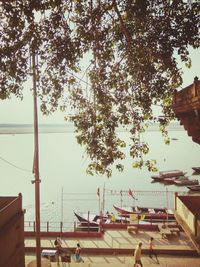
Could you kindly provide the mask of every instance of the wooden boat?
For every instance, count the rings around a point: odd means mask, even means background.
[[[200,167],[192,167],[192,168],[196,173],[200,174]]]
[[[100,215],[98,215],[90,213],[86,213],[74,212],[74,214],[78,220],[83,226],[87,227],[89,225],[91,227],[98,227],[100,222]],[[107,216],[103,216],[101,220],[105,222],[108,218]]]
[[[163,182],[164,178],[162,175],[154,175],[150,177],[155,181],[153,182]]]
[[[192,186],[187,186],[188,189],[192,191],[199,191],[200,193],[200,185],[190,185]]]
[[[88,217],[88,213],[82,213],[74,212],[74,214],[80,223],[82,227],[83,228],[88,229],[88,227],[96,229],[98,228],[101,220],[102,218],[102,223],[105,224],[113,224],[112,220],[111,222],[111,217],[110,215],[106,215],[101,218],[100,219],[100,215],[92,214],[90,214],[90,212]],[[115,224],[120,223],[127,224],[131,222],[128,219],[121,216],[115,216]]]
[[[197,185],[199,184],[199,181],[196,179],[192,180],[188,179],[187,180],[183,180],[177,181],[179,180],[176,181],[175,179],[174,183],[175,185],[182,186]]]
[[[160,171],[158,175],[154,175],[150,177],[155,181],[159,182],[163,182],[167,180],[164,179],[169,178],[178,178],[184,176],[185,176],[186,172],[185,172],[178,170],[173,170],[169,171]],[[173,180],[168,180],[171,181]]]
[[[171,220],[175,220],[175,218],[172,210],[171,209],[161,208],[155,208],[141,207],[133,206],[125,207],[121,207],[114,205],[115,210],[117,210],[120,215],[126,217],[131,215],[132,214],[137,214],[139,219],[147,220],[158,221],[162,221],[166,219]]]
[[[167,171],[160,171],[159,173],[162,177],[167,178],[172,177],[176,177],[185,175],[185,172],[184,172],[180,170],[169,170]]]
[[[164,178],[163,182],[169,184],[174,184],[175,180],[176,181],[188,180],[189,178],[187,176],[181,175],[183,176],[174,177]]]

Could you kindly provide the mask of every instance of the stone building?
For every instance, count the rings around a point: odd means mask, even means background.
[[[173,100],[173,105],[172,107],[174,111],[176,116],[180,122],[180,123],[188,133],[188,136],[191,136],[192,140],[197,143],[200,144],[200,80],[196,77],[195,76],[194,81],[191,85],[190,85],[179,91],[175,92]]]

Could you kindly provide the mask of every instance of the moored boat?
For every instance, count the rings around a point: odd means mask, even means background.
[[[200,174],[200,167],[192,167],[192,168],[194,171],[195,172],[199,174]]]
[[[186,176],[182,175],[183,176],[174,177],[164,178],[163,182],[169,184],[174,184],[176,180],[177,181],[187,180],[190,179]]]
[[[180,170],[170,170],[166,171],[160,171],[159,173],[161,176],[165,178],[176,177],[185,175],[185,172],[184,172]]]
[[[78,220],[82,225],[83,226],[87,227],[88,226],[93,227],[97,227],[98,229],[100,220],[100,215],[93,214],[89,213],[82,213],[74,212],[74,214]]]
[[[138,219],[146,220],[159,221],[167,219],[170,220],[175,220],[173,212],[171,209],[161,208],[155,208],[141,207],[133,206],[121,207],[114,205],[115,210],[117,210],[120,215],[125,217],[127,216],[131,216],[129,215],[134,214],[138,215]]]
[[[152,175],[151,178],[156,182],[162,182],[164,179],[165,178],[161,175]]]
[[[179,180],[176,181],[175,179],[174,183],[175,185],[182,186],[197,185],[199,184],[199,181],[196,179],[192,180],[188,179],[187,180],[183,180],[177,181]]]
[[[172,170],[170,171],[160,171],[158,175],[155,175],[151,176],[152,179],[157,182],[169,182],[169,183],[173,182],[174,179],[179,179],[184,178],[182,179],[186,178],[185,174],[187,173],[179,170]]]
[[[112,212],[111,214],[100,217],[100,215],[76,212],[74,212],[74,214],[78,220],[82,227],[82,229],[87,229],[88,227],[96,229],[99,227],[101,220],[102,222],[102,224],[111,224],[116,223],[114,224],[121,223],[125,224],[130,223],[130,220],[121,216],[115,216],[114,214],[114,221],[112,221]]]
[[[190,185],[192,186],[187,186],[188,189],[192,191],[199,191],[200,193],[200,185]]]

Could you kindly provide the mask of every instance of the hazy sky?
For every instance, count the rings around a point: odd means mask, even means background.
[[[25,100],[21,101],[13,96],[11,100],[3,100],[5,101],[0,100],[0,124],[5,123],[33,123],[33,100],[32,95],[30,89],[32,86],[31,82],[25,85],[24,95],[24,99]],[[192,50],[191,51],[192,67],[189,69],[182,64],[179,64],[183,71],[183,88],[188,85],[192,83],[195,76],[198,76],[200,79],[200,49]],[[39,123],[64,123],[64,117],[66,114],[60,111],[59,111],[52,115],[47,117],[42,115],[38,111],[39,120],[38,118]]]

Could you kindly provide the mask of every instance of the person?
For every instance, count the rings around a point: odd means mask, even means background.
[[[106,217],[109,218],[110,218],[110,215],[108,210],[106,213]]]
[[[81,248],[79,243],[77,243],[77,246],[75,252],[75,261],[78,262],[84,262],[84,261],[81,256]]]
[[[59,237],[56,237],[56,240],[54,242],[55,247],[58,249],[62,247],[62,242]]]
[[[112,212],[111,215],[111,222],[114,223],[116,222],[116,218],[114,214]]]
[[[159,260],[158,260],[156,252],[154,250],[154,241],[153,243],[154,238],[152,236],[149,241],[149,257],[152,258],[153,258],[153,254],[154,255],[157,261],[158,264],[159,262]]]
[[[62,242],[60,238],[58,237],[57,236],[54,242],[55,248],[56,246],[57,254],[56,252],[57,256],[57,265],[59,265],[59,257],[61,253],[62,249]]]
[[[55,239],[54,244],[57,250],[59,250],[62,246],[62,242],[60,238],[58,237],[56,237],[56,241]]]
[[[141,253],[142,242],[139,242],[134,252],[134,259],[135,261],[133,267],[136,267],[138,264],[142,267],[143,267],[143,265],[141,261],[141,255],[142,251]]]

